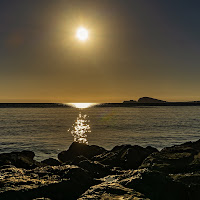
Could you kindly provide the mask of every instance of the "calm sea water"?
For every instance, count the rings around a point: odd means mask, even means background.
[[[89,144],[93,144],[101,146],[107,149],[110,149],[117,145],[125,144],[140,145],[144,147],[150,145],[159,149],[165,147],[183,143],[187,141],[194,141],[200,138],[200,107],[194,107],[156,107],[108,108],[90,108],[82,110],[82,114],[88,114],[90,121],[91,133],[88,134],[88,138]],[[73,141],[73,137],[68,130],[73,124],[81,110],[74,108],[0,108],[0,153],[6,152],[26,150],[31,150],[35,152],[36,156],[36,160],[42,160],[50,157],[57,158],[57,154],[62,151],[67,149]]]

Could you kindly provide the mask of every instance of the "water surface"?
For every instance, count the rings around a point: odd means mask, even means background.
[[[126,144],[136,144],[145,147],[149,145],[160,149],[167,146],[171,146],[175,144],[180,144],[187,141],[194,141],[200,138],[200,107],[196,106],[186,107],[120,107],[113,107],[109,108],[102,107],[90,108],[82,110],[81,112],[88,115],[90,119],[90,126],[92,132],[88,134],[88,138],[89,144],[93,144],[101,146],[107,149],[110,149],[117,145]],[[76,119],[80,111],[79,109],[63,107],[59,108],[0,108],[0,153],[6,152],[26,150],[31,150],[35,152],[37,160],[42,160],[51,157],[56,158],[59,152],[67,149],[73,141],[73,137],[68,131]]]

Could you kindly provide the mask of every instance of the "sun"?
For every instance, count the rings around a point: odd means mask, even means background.
[[[79,27],[76,32],[76,36],[78,40],[85,42],[87,39],[88,41],[89,35],[89,33],[87,29],[83,27]]]

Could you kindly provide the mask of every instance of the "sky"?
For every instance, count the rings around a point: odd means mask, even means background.
[[[200,100],[200,55],[200,5],[200,1],[176,0],[125,0],[32,0],[0,0],[0,102],[118,102],[131,99],[136,100],[141,97],[147,96],[170,101],[183,101]],[[77,28],[81,26],[87,27],[89,34],[89,39],[84,43],[77,40],[75,36]]]

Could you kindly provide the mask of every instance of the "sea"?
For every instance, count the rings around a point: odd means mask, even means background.
[[[143,147],[150,146],[154,147],[160,150],[165,147],[184,143],[184,142],[200,140],[200,106],[166,106],[168,107],[160,106],[146,106],[144,107],[93,107],[81,109],[71,107],[35,108],[0,108],[0,153],[6,153],[14,151],[30,150],[35,152],[35,159],[39,161],[49,158],[57,158],[58,153],[62,151],[67,150],[74,140],[71,130],[73,130],[79,115],[87,116],[87,124],[91,132],[87,132],[87,140],[90,145],[98,145],[110,150],[115,146],[124,144],[139,145]]]

